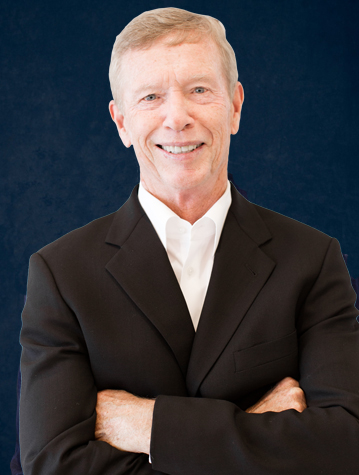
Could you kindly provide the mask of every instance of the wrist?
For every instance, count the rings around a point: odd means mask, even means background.
[[[144,399],[142,402],[142,435],[141,439],[142,441],[141,445],[142,449],[141,451],[146,454],[149,454],[150,452],[151,433],[152,429],[153,413],[154,408],[155,400],[149,399]]]

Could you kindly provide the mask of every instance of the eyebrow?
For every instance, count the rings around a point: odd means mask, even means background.
[[[146,84],[139,87],[139,88],[134,91],[134,95],[137,95],[145,91],[146,90],[154,90],[158,89],[159,86],[154,84]]]
[[[195,75],[190,78],[190,81],[197,81],[206,80],[211,81],[211,79],[208,75],[202,74],[197,74],[199,75]]]
[[[144,93],[144,91],[153,91],[157,90],[162,89],[162,87],[153,83],[147,83],[134,91],[134,95],[138,95],[142,93]],[[208,75],[198,74],[199,75],[194,75],[189,78],[186,81],[186,83],[191,83],[204,80],[205,81],[212,82],[209,76]]]

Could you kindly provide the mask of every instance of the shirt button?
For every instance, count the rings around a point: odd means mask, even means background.
[[[188,275],[192,275],[194,271],[194,270],[191,266],[188,270]]]
[[[183,234],[186,232],[185,228],[184,227],[180,227],[179,230],[180,233]]]

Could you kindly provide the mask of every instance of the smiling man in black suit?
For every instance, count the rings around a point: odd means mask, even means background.
[[[64,236],[32,256],[29,269],[28,296],[23,314],[20,425],[21,456],[25,475],[60,474],[137,474],[252,475],[357,474],[358,465],[359,425],[359,337],[354,292],[336,240],[305,225],[246,201],[226,179],[231,134],[237,133],[244,96],[238,77],[235,57],[220,21],[170,7],[145,13],[134,19],[116,39],[111,59],[110,78],[114,99],[109,109],[125,147],[133,146],[140,168],[140,183],[122,208]]]

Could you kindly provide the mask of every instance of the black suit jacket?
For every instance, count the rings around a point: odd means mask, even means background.
[[[31,257],[29,273],[27,302],[23,312],[20,425],[21,457],[25,475],[74,474],[110,475],[167,473],[172,475],[264,475],[357,474],[359,465],[359,338],[355,294],[337,241],[310,227],[248,202],[232,187],[232,201],[215,257],[214,265],[198,329],[195,333],[186,304],[162,244],[137,199],[137,187],[123,207],[115,213],[95,221],[60,238]],[[94,440],[96,393],[103,389],[123,389],[144,397],[156,397],[151,442],[152,466],[146,455],[121,452],[105,443]],[[272,386],[286,376],[297,378],[306,395],[308,407],[302,414],[290,409],[281,413],[248,414],[244,411]]]

